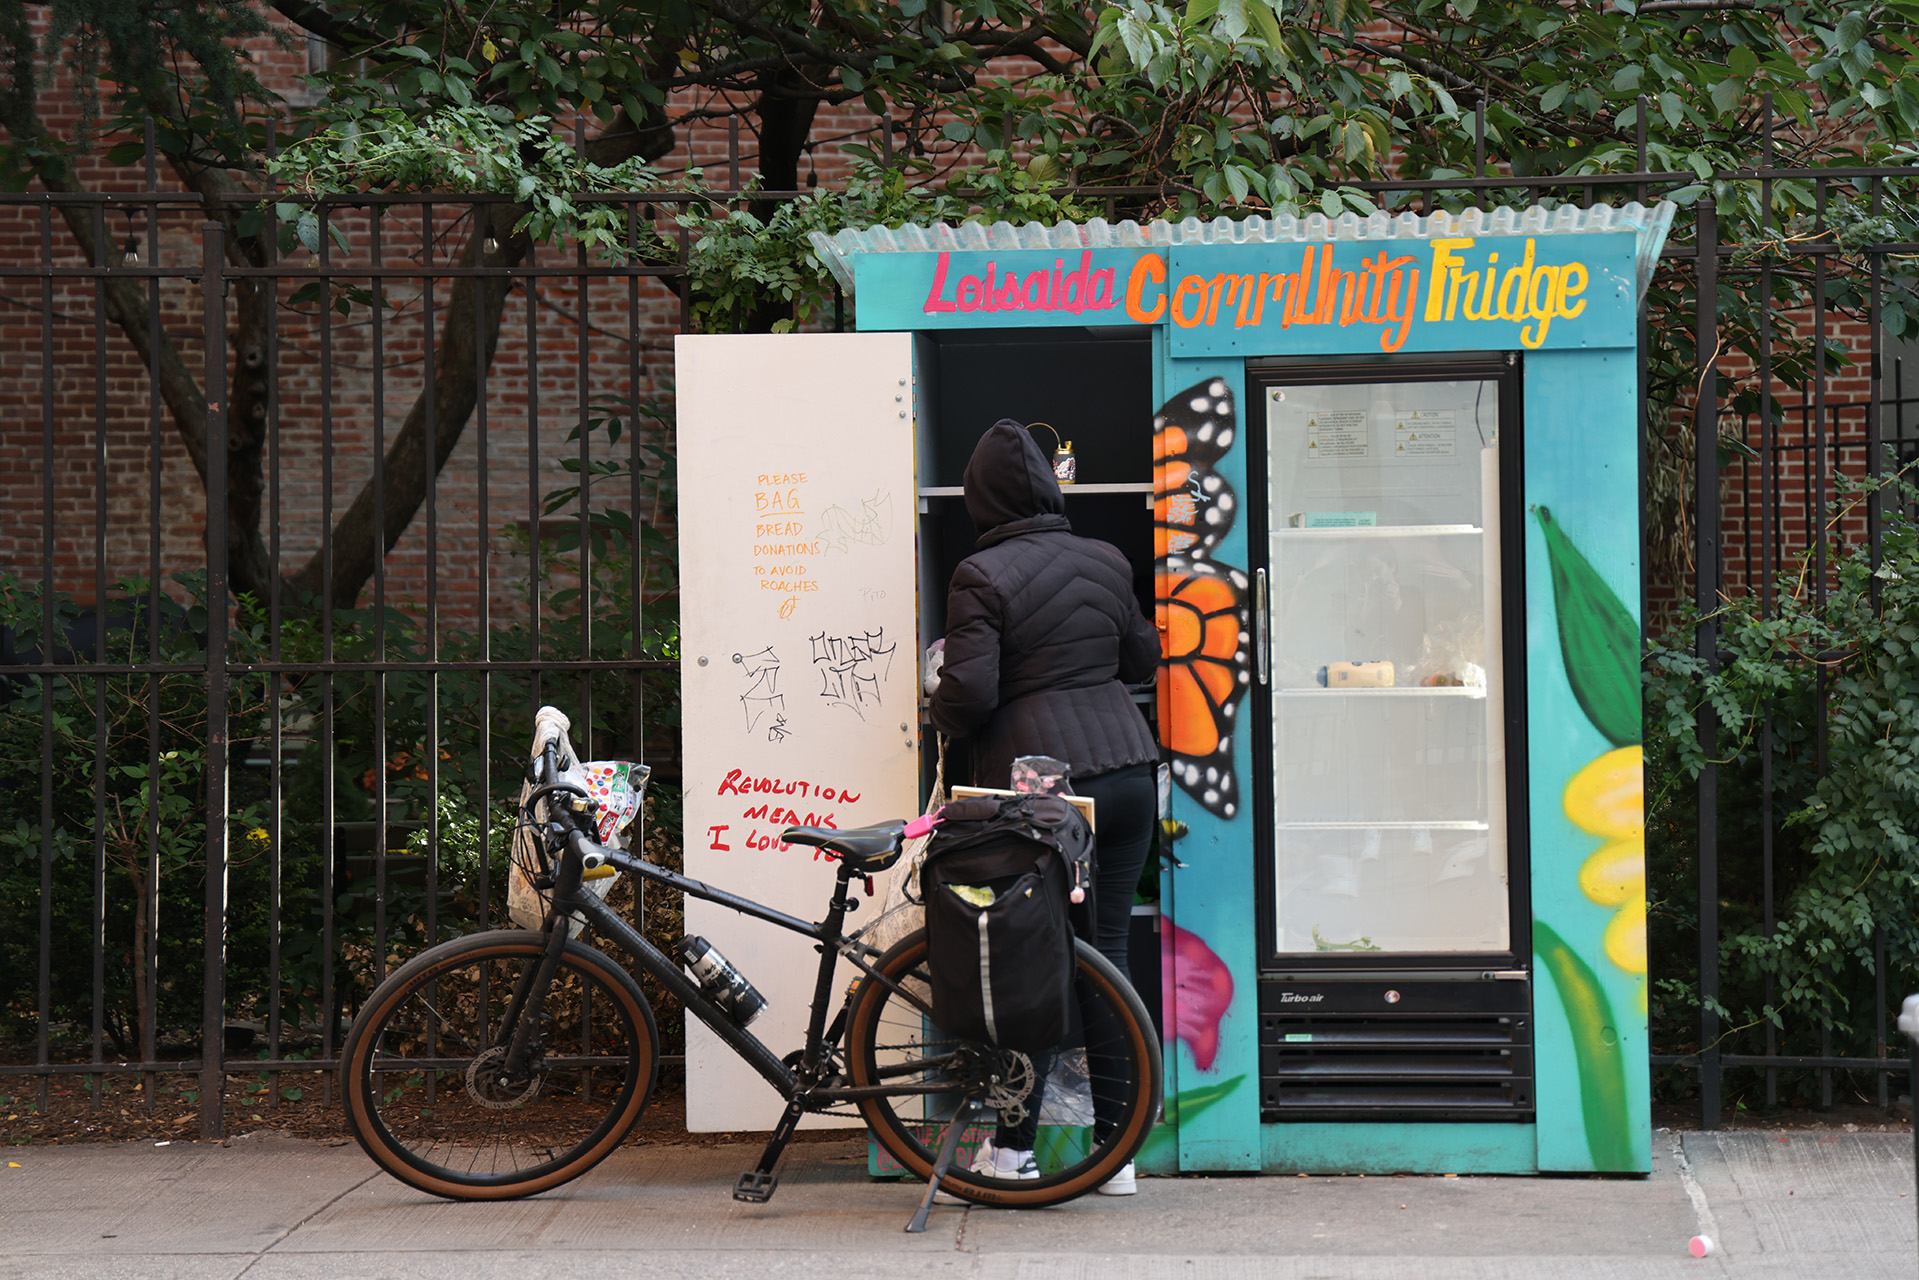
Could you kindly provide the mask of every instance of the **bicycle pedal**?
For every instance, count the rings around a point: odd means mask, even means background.
[[[740,1174],[732,1194],[735,1200],[754,1203],[764,1203],[770,1199],[778,1184],[778,1176],[753,1170]]]

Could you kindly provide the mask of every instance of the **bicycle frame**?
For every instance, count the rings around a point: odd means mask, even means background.
[[[885,983],[866,956],[877,951],[840,931],[854,900],[847,895],[854,873],[845,861],[838,862],[834,895],[825,919],[811,923],[659,866],[621,850],[604,846],[576,831],[569,834],[556,871],[548,930],[548,964],[555,964],[569,932],[562,921],[575,911],[628,954],[639,967],[660,981],[787,1100],[822,1106],[889,1096],[915,1096],[930,1092],[923,1086],[875,1086],[817,1085],[811,1083],[826,1050],[842,1035],[849,994],[830,1033],[825,1023],[838,959],[843,956],[869,976]],[[821,956],[798,1073],[753,1033],[736,1023],[679,966],[594,894],[581,889],[587,856],[596,855],[607,864],[651,883],[680,891],[815,940]],[[944,1059],[936,1056],[900,1068],[902,1074],[939,1064]],[[906,999],[932,1015],[924,1001],[890,983]]]

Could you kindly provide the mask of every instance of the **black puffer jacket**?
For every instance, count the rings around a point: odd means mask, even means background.
[[[1129,564],[1116,547],[1072,534],[1061,492],[1044,455],[1023,426],[1003,419],[980,440],[965,472],[966,507],[979,533],[978,550],[956,569],[949,591],[944,667],[930,706],[933,724],[952,738],[971,738],[972,775],[977,785],[1006,787],[1013,757],[1045,754],[1069,761],[1075,776],[1087,777],[1159,758],[1150,728],[1123,685],[1147,680],[1160,658],[1159,636],[1134,599]]]

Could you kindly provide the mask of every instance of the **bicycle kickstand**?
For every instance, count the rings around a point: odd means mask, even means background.
[[[915,1214],[904,1230],[908,1233],[923,1233],[926,1229],[931,1206],[945,1176],[950,1170],[954,1161],[962,1134],[982,1108],[976,1099],[967,1099],[962,1101],[949,1124],[940,1148],[923,1198]]]

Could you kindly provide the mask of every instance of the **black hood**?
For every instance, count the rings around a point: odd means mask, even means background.
[[[983,547],[1020,532],[1067,528],[1062,493],[1047,458],[1024,426],[1010,419],[1002,419],[986,432],[977,445],[964,474],[965,503]],[[1005,527],[1018,524],[1018,530]]]

